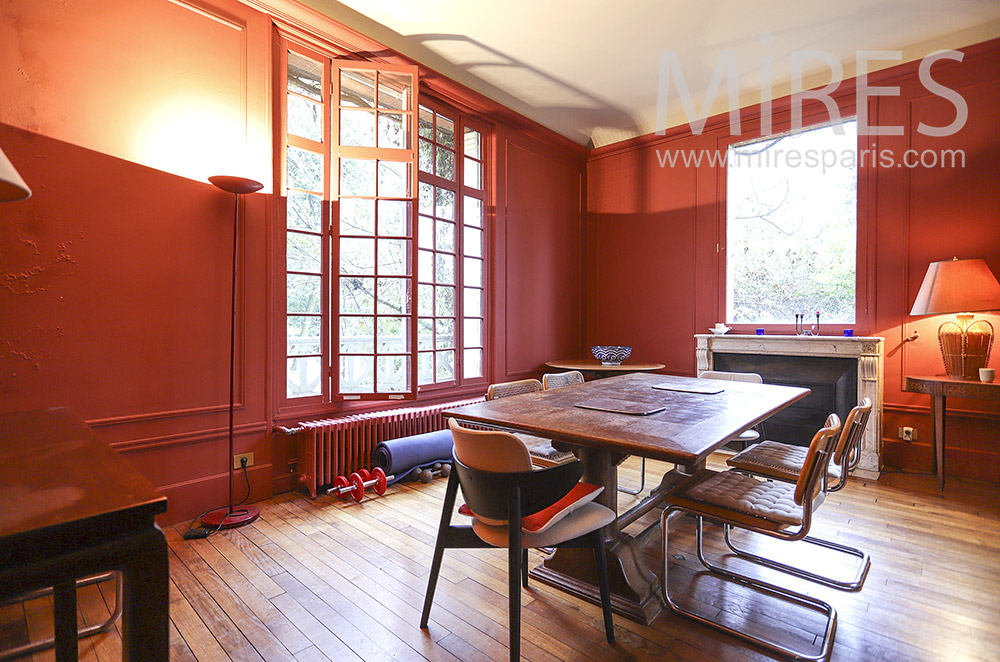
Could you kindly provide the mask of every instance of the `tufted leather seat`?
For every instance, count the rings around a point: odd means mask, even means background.
[[[733,456],[727,460],[727,464],[736,469],[790,482],[797,480],[807,453],[807,448],[766,440]],[[844,470],[834,462],[830,462],[827,471],[827,478],[830,482],[839,481]]]
[[[746,475],[735,472],[721,472],[707,477],[686,489],[683,493],[690,499],[718,506],[787,526],[799,526],[803,524],[803,507],[794,500],[795,485],[785,483],[763,482]],[[813,499],[812,508],[818,507],[824,497],[821,493]]]
[[[836,414],[830,414],[824,427],[815,434],[806,453],[801,471],[795,483],[769,482],[735,471],[720,472],[704,469],[664,494],[667,507],[661,515],[662,568],[662,586],[664,598],[670,609],[696,620],[762,646],[773,652],[803,660],[823,660],[829,656],[836,627],[836,610],[828,603],[816,597],[756,578],[715,564],[706,557],[703,542],[703,520],[708,519],[722,524],[727,536],[730,528],[742,529],[789,541],[807,540],[813,508],[823,499],[822,475],[826,470],[827,460],[840,429],[840,422]],[[787,634],[774,638],[757,626],[751,631],[736,629],[727,618],[721,619],[716,607],[703,614],[690,607],[675,602],[669,588],[671,556],[669,545],[670,522],[672,515],[686,513],[695,517],[697,558],[714,575],[753,591],[757,595],[743,604],[766,608],[761,602],[763,596],[779,597],[783,601],[823,613],[826,617],[825,630],[816,653],[790,648]],[[799,576],[805,576],[788,567],[757,556],[740,554],[744,558]]]
[[[775,441],[767,440],[746,449],[729,458],[726,463],[736,470],[787,482],[795,482],[801,472],[807,448]],[[855,466],[860,459],[860,444],[872,407],[871,399],[866,398],[849,412],[835,447],[831,451],[824,483],[824,491],[837,491],[845,485],[849,470]]]
[[[774,441],[765,441],[748,448],[728,459],[726,463],[736,471],[783,482],[787,489],[800,477],[808,455],[807,448]],[[872,407],[871,399],[866,398],[851,410],[835,444],[831,444],[830,453],[821,485],[823,494],[842,489],[846,483],[850,470],[860,460],[860,444]],[[857,558],[857,572],[853,578],[843,579],[811,572],[758,556],[739,546],[731,537],[728,526],[725,530],[725,541],[731,550],[741,557],[759,562],[842,590],[858,590],[862,587],[870,567],[870,557],[864,550],[830,540],[807,536],[805,541]]]

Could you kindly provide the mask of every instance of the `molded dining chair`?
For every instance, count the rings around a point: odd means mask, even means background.
[[[827,602],[789,588],[763,581],[716,565],[705,557],[703,542],[703,520],[707,519],[731,527],[762,533],[780,540],[793,541],[805,538],[810,530],[813,511],[823,499],[822,478],[833,445],[840,430],[840,422],[836,414],[830,414],[824,427],[817,432],[810,443],[802,471],[794,485],[782,482],[761,481],[751,476],[734,471],[719,472],[703,469],[665,495],[668,506],[661,515],[663,564],[662,587],[665,600],[670,609],[710,626],[759,645],[771,651],[803,660],[823,660],[829,655],[836,627],[836,610]],[[818,654],[797,650],[779,642],[777,638],[748,632],[696,612],[675,602],[669,591],[669,520],[676,513],[686,513],[695,516],[697,555],[700,561],[711,573],[735,584],[746,586],[759,594],[777,596],[785,600],[825,614],[826,622]],[[757,599],[746,604],[758,604]]]
[[[542,467],[556,465],[576,459],[573,453],[556,450],[552,445],[551,440],[520,432],[514,433],[528,449],[535,464]],[[502,383],[493,384],[488,387],[486,398],[489,401],[543,390],[545,375],[542,382],[535,379],[525,379]],[[582,381],[582,373],[578,373]]]
[[[808,453],[808,448],[774,441],[766,440],[747,449],[728,459],[727,464],[737,471],[779,481],[794,482],[799,479]],[[864,398],[861,403],[849,412],[821,479],[823,492],[832,492],[842,489],[846,484],[850,471],[860,460],[860,444],[873,406],[870,398]],[[805,536],[804,541],[858,558],[856,575],[851,580],[842,580],[814,573],[753,554],[737,546],[731,539],[730,530],[726,527],[725,540],[730,549],[740,556],[777,569],[836,588],[855,591],[862,588],[871,564],[869,553],[860,549],[812,536]]]
[[[601,598],[605,631],[609,643],[615,642],[605,552],[603,528],[614,521],[617,513],[593,501],[603,488],[578,482],[584,471],[580,460],[533,471],[530,455],[521,441],[510,432],[466,430],[450,419],[449,424],[454,440],[454,468],[449,477],[420,623],[426,629],[445,548],[508,547],[510,660],[520,660],[520,589],[528,583],[527,550],[532,547],[588,547],[593,549]],[[459,486],[467,504],[460,510],[472,515],[472,525],[451,525],[451,519]]]

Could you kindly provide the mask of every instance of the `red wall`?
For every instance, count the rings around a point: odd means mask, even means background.
[[[251,501],[294,487],[295,450],[288,437],[270,434],[273,425],[297,422],[276,417],[275,392],[283,366],[283,338],[277,337],[268,316],[277,295],[268,278],[281,234],[272,218],[269,71],[272,37],[269,17],[232,0],[70,0],[16,0],[5,4],[0,33],[0,145],[35,192],[27,201],[0,205],[0,250],[4,275],[0,292],[0,412],[69,405],[150,479],[170,500],[165,522],[181,521],[226,502],[230,253],[233,200],[204,181],[208,174],[242,174],[268,183],[266,190],[247,199],[242,250],[235,453],[254,451]],[[497,167],[491,187],[490,277],[493,287],[490,379],[496,381],[541,371],[545,360],[580,353],[582,253],[580,229],[586,150],[437,76],[434,88],[492,120]],[[292,18],[314,20],[323,30],[338,30],[333,23],[301,10]],[[342,40],[359,38],[345,30]]]
[[[932,139],[915,132],[919,122],[942,127],[954,119],[954,106],[924,89],[912,64],[873,75],[872,84],[901,86],[899,97],[879,97],[872,102],[877,124],[904,126],[903,137],[880,137],[878,149],[893,149],[898,156],[906,149],[964,149],[968,157],[965,169],[898,168],[878,169],[861,185],[860,221],[868,226],[864,239],[869,248],[862,306],[869,307],[857,330],[886,338],[884,457],[886,466],[929,472],[931,430],[928,397],[902,392],[903,375],[943,373],[936,337],[937,326],[948,317],[912,318],[907,314],[929,262],[953,257],[985,257],[995,274],[1000,274],[1000,192],[996,174],[1000,166],[1000,129],[995,110],[1000,102],[1000,40],[969,48],[963,64],[941,62],[932,69],[935,81],[960,93],[969,103],[969,121],[955,137]],[[694,336],[719,321],[720,265],[715,245],[722,241],[725,220],[723,173],[711,166],[659,168],[655,150],[717,149],[728,137],[728,115],[710,119],[707,130],[699,137],[680,130],[662,137],[649,136],[594,151],[588,164],[585,263],[586,343],[631,343],[636,359],[663,362],[671,373],[695,374]],[[949,400],[948,468],[959,475],[1000,481],[1000,407],[990,402]],[[916,427],[921,438],[913,444],[896,440],[896,430],[903,425]],[[852,81],[843,84],[842,107],[853,106]],[[744,135],[752,135],[756,121],[745,113]],[[902,343],[914,329],[921,333],[918,342]],[[983,315],[1000,329],[1000,315]]]

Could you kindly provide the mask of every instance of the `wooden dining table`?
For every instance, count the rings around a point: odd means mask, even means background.
[[[709,380],[650,374],[632,373],[572,386],[520,395],[446,410],[443,415],[463,422],[550,438],[559,450],[572,450],[584,464],[583,480],[605,488],[596,501],[618,512],[617,465],[631,454],[676,464],[647,496],[605,529],[607,545],[613,609],[620,614],[648,625],[662,611],[657,574],[648,568],[639,550],[656,532],[656,524],[633,536],[623,530],[662,502],[665,492],[704,466],[708,456],[734,436],[809,394],[808,388]],[[566,549],[559,549],[530,572],[533,578],[600,605],[592,555],[588,550]],[[619,413],[628,410],[659,410],[648,414]]]

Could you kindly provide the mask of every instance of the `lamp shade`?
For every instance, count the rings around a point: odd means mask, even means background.
[[[222,190],[239,195],[253,193],[263,188],[263,184],[250,179],[234,176],[217,175],[208,178],[210,183]]]
[[[23,200],[31,196],[31,191],[0,148],[0,202]]]
[[[911,315],[929,315],[1000,310],[1000,284],[983,259],[978,258],[960,260],[956,258],[949,261],[934,262],[930,264],[910,312]]]

